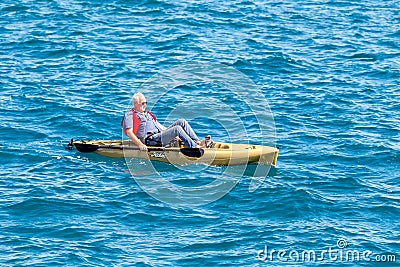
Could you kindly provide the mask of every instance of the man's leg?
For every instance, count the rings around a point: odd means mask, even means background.
[[[160,141],[163,145],[164,146],[169,143],[178,136],[185,144],[187,146],[191,148],[195,147],[198,145],[196,143],[188,134],[183,128],[183,127],[179,125],[175,125],[175,126],[170,127],[150,137],[151,140]]]
[[[196,134],[193,130],[189,123],[184,119],[179,119],[169,126],[169,128],[175,126],[181,126],[182,128],[193,141],[195,142],[199,141],[199,139]]]

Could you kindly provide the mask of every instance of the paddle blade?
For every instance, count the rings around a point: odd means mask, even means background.
[[[200,148],[181,148],[180,151],[183,154],[188,157],[192,157],[199,158],[204,155],[204,150]]]
[[[99,147],[98,145],[88,144],[74,143],[75,148],[79,151],[82,152],[87,153],[96,151]]]

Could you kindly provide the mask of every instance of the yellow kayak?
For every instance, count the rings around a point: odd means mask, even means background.
[[[211,148],[198,148],[176,147],[149,147],[147,152],[140,151],[138,147],[131,141],[111,140],[99,140],[77,141],[71,140],[70,147],[74,147],[81,152],[93,152],[105,156],[116,158],[139,158],[160,161],[179,165],[194,164],[205,164],[218,166],[252,164],[261,164],[271,166],[276,166],[278,154],[278,148],[268,146],[264,146],[244,144],[234,144],[215,142]]]

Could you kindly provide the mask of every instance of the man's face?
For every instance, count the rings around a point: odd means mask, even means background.
[[[139,97],[139,101],[134,103],[134,108],[139,112],[144,112],[146,108],[147,102],[146,103],[146,99],[145,97],[141,97],[140,99]]]

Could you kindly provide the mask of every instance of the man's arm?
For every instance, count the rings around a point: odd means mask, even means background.
[[[141,142],[141,140],[133,133],[133,129],[132,128],[128,128],[127,130],[126,128],[126,134],[130,139],[131,140],[138,146],[141,151],[147,151],[147,146]]]

